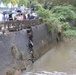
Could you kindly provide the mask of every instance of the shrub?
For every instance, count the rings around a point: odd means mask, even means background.
[[[63,28],[65,31],[70,28],[70,26],[68,22],[66,22],[62,24]]]
[[[56,7],[52,8],[52,12],[55,13],[55,14],[57,18],[62,15],[64,15],[62,16],[66,19],[69,18],[74,20],[76,16],[75,12],[72,10],[71,11],[71,7],[67,6],[54,6]]]
[[[38,9],[37,14],[45,20],[45,19],[50,18],[50,11],[48,10],[42,9],[44,10],[39,10]]]
[[[69,30],[64,31],[64,35],[67,36],[76,36],[76,28],[75,30],[71,29],[67,29]]]

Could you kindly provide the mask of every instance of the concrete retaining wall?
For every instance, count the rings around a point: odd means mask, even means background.
[[[29,50],[27,46],[26,46],[28,43],[28,39],[29,41],[26,30],[23,29],[23,30],[16,32],[12,32],[6,35],[1,35],[0,38],[0,75],[5,75],[5,72],[8,67],[11,66],[11,65],[8,66],[9,62],[10,64],[12,60],[11,51],[11,45],[14,44],[18,47],[19,50],[24,52],[25,54],[25,58],[28,59],[29,59]],[[46,25],[38,25],[40,26],[36,26],[32,27],[33,33],[33,39],[34,47],[35,59],[39,58],[39,57],[47,51],[46,47],[48,47],[50,43],[51,45],[55,39],[54,36],[55,35],[49,34],[48,34]]]

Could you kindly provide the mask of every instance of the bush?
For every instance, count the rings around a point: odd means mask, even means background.
[[[67,29],[69,30],[64,31],[64,35],[67,36],[76,36],[76,30],[71,29]]]
[[[41,10],[43,10],[43,8],[41,4],[37,3],[36,4],[36,11]]]
[[[38,9],[37,14],[45,20],[45,19],[50,18],[50,11],[48,10],[42,9],[44,10],[39,10]]]
[[[47,29],[49,33],[52,32],[53,28],[52,23],[51,25],[50,21],[47,21],[45,24],[47,25]]]
[[[62,25],[64,30],[66,31],[66,30],[70,28],[70,26],[68,22],[64,22]]]
[[[76,15],[74,11],[70,9],[72,8],[68,6],[54,6],[56,7],[52,8],[52,12],[55,13],[55,14],[57,18],[62,15],[64,15],[62,16],[66,19],[69,18],[73,20],[76,18]]]

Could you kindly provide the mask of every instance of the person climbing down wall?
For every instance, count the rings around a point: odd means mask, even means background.
[[[28,46],[29,50],[32,51],[33,51],[33,42],[30,40],[29,39]]]
[[[29,40],[33,41],[33,32],[31,27],[28,27],[27,30],[27,32]]]
[[[33,44],[33,32],[31,27],[28,27],[27,29],[28,39],[29,37],[28,47],[30,51],[30,57],[32,58],[28,59],[32,61],[33,64],[34,62],[34,57]]]
[[[33,43],[30,39],[27,46],[26,44],[27,48],[28,47],[30,51],[30,56],[29,60],[31,60],[33,64],[34,62],[34,54],[33,47]]]

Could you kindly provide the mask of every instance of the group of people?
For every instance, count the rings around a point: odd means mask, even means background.
[[[26,20],[26,15],[21,12],[19,13],[18,14],[14,16],[14,20]]]
[[[36,19],[37,15],[36,17],[35,15],[32,11],[29,15],[29,13],[25,14],[21,12],[19,12],[15,14],[10,13],[12,14],[3,14],[2,19],[2,21],[6,21],[15,20],[23,20],[30,19],[28,20],[32,19]]]
[[[21,13],[19,13],[14,16],[12,15],[14,14],[6,14],[8,15],[4,14],[3,13],[2,20],[2,21],[6,21],[17,20],[25,20],[26,19],[26,15],[20,12]]]

